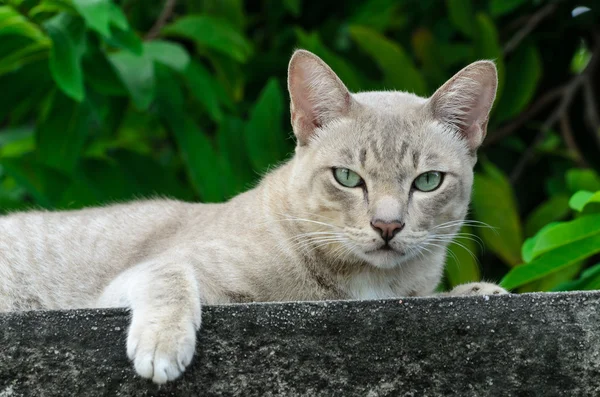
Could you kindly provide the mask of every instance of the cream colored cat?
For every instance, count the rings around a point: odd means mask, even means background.
[[[166,200],[146,201],[75,211],[18,213],[0,218],[0,311],[110,307],[128,307],[133,311],[126,348],[138,374],[160,384],[178,377],[191,362],[201,321],[201,305],[234,302],[374,298],[431,295],[440,280],[448,242],[461,226],[469,204],[476,153],[485,135],[489,111],[495,96],[497,80],[493,62],[479,61],[463,69],[428,99],[402,92],[369,92],[351,95],[331,69],[320,59],[307,51],[296,51],[289,65],[289,86],[293,129],[298,141],[294,158],[267,175],[257,187],[223,204],[193,204]],[[505,293],[494,284],[476,283],[456,288],[455,295]]]

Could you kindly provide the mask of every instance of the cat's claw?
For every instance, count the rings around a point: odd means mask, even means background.
[[[463,284],[457,286],[448,293],[448,295],[453,296],[463,296],[486,295],[493,295],[508,294],[509,292],[497,285],[492,283],[482,282],[475,282],[471,283]]]
[[[186,368],[191,362],[195,351],[196,337],[196,328],[192,320],[173,323],[165,321],[147,320],[139,320],[134,317],[129,332],[127,342],[127,355],[133,361],[136,372],[141,376],[150,379],[158,385],[179,378]]]

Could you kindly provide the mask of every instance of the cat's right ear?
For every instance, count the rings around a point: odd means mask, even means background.
[[[479,61],[471,64],[460,71],[434,93],[428,102],[428,108],[438,120],[455,128],[467,141],[471,149],[477,149],[485,139],[489,115],[495,98],[497,86],[497,71],[494,63],[490,61]]]
[[[288,85],[291,101],[290,107],[292,124],[299,146],[307,145],[316,130],[331,121],[348,114],[353,102],[350,92],[327,64],[311,52],[303,50],[297,50],[293,55],[290,61],[288,71]]]

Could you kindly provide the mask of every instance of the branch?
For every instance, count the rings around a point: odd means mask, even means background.
[[[579,88],[589,81],[589,77],[596,68],[600,54],[600,50],[598,46],[594,50],[591,58],[586,68],[583,72],[572,79],[565,87],[562,94],[562,98],[558,105],[547,120],[543,124],[539,132],[533,141],[524,153],[510,175],[510,181],[514,184],[520,177],[526,166],[533,157],[538,146],[542,143],[550,129],[567,111],[575,95]]]
[[[593,81],[590,75],[586,82],[583,86],[584,101],[586,121],[588,122],[589,126],[592,130],[600,149],[600,116],[598,113],[598,104],[595,95],[593,85]]]
[[[579,167],[587,168],[588,165],[578,146],[577,146],[569,120],[569,115],[565,112],[560,118],[560,122],[561,134],[566,145],[569,150],[574,157],[575,162],[577,163]]]
[[[555,11],[557,7],[557,3],[553,2],[548,4],[540,9],[529,17],[525,25],[519,30],[515,34],[506,44],[503,50],[505,55],[513,51],[537,26],[540,22]]]
[[[485,140],[483,146],[488,147],[495,144],[516,131],[523,125],[534,117],[550,103],[562,96],[567,85],[563,85],[548,92],[541,96],[534,104],[530,105],[528,109],[521,113],[514,121],[499,129],[498,129]]]
[[[177,0],[165,0],[163,8],[158,18],[153,25],[146,35],[144,39],[147,41],[154,39],[160,34],[160,31],[171,17],[175,7]]]

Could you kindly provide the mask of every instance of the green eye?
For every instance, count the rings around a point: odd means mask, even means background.
[[[429,192],[434,190],[438,188],[441,184],[443,180],[443,173],[436,171],[430,171],[422,174],[417,177],[414,181],[414,187],[418,190],[425,192]]]
[[[360,176],[355,172],[345,168],[334,168],[333,173],[334,171],[334,176],[337,182],[346,187],[352,188],[357,187],[363,184],[364,182]]]

